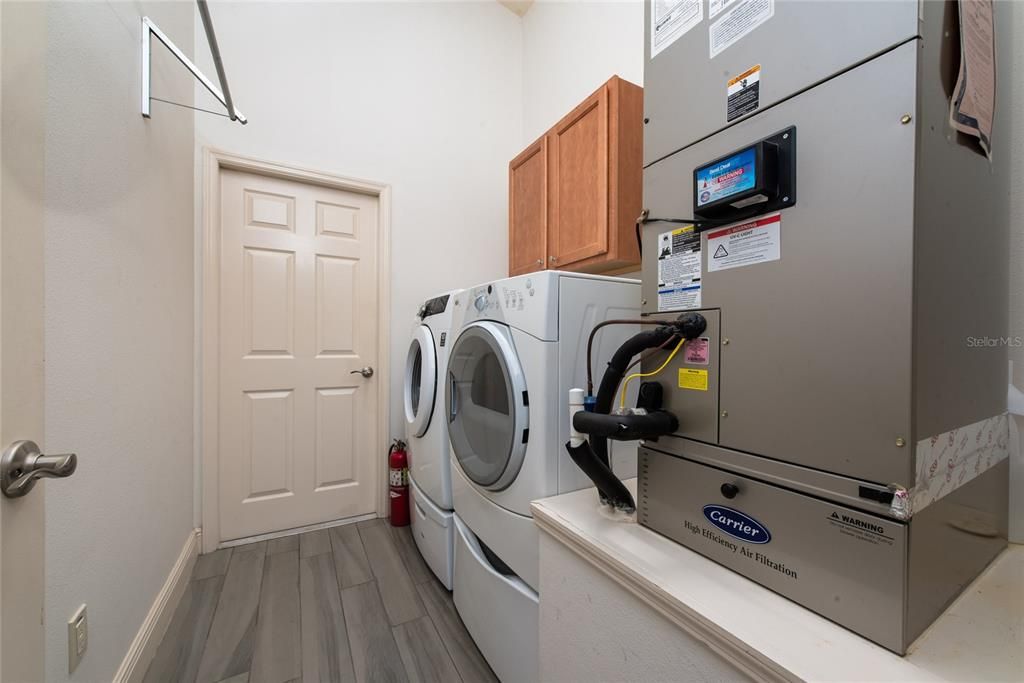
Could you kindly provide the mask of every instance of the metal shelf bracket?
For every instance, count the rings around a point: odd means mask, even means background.
[[[248,122],[246,118],[234,105],[227,82],[220,53],[206,0],[197,0],[197,4],[202,20],[221,87],[219,88],[202,73],[198,68],[159,28],[147,15],[142,18],[141,64],[142,70],[142,93],[141,112],[143,117],[150,118],[152,97],[151,86],[151,44],[154,36],[192,73],[213,96],[225,106],[229,118],[233,121],[238,121],[244,125]]]

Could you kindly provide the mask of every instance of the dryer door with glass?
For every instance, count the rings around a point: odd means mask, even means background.
[[[412,438],[422,437],[428,429],[434,409],[437,386],[437,361],[433,335],[427,325],[418,325],[414,332],[412,341],[408,350],[403,392],[404,398],[404,410],[407,428],[407,437]]]
[[[454,458],[465,475],[478,486],[490,490],[502,490],[513,482],[523,463],[528,435],[528,403],[526,382],[507,326],[485,321],[471,324],[464,328],[450,351],[445,393],[449,433]]]

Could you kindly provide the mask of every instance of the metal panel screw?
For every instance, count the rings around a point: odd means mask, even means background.
[[[723,418],[727,418],[728,416],[728,411],[724,410],[720,413]]]
[[[901,448],[905,446],[906,443],[904,438],[902,437],[898,437],[895,442],[896,446]]]
[[[905,125],[910,123],[913,117],[909,114],[905,114],[900,119],[901,123]]]
[[[729,345],[730,341],[729,338],[723,338],[722,343],[724,345]]]

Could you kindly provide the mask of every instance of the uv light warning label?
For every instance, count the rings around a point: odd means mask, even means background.
[[[658,245],[658,310],[663,311],[699,308],[701,304],[701,283],[702,275],[701,252],[701,237],[691,224],[690,225],[659,234]]]
[[[759,107],[760,76],[761,66],[755,65],[741,74],[727,81],[727,121],[731,122],[735,119],[754,111]]]
[[[781,215],[777,213],[753,221],[714,231],[708,233],[708,271],[713,272],[777,260],[781,259],[780,238]]]

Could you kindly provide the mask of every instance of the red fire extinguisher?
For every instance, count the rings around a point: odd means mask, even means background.
[[[410,524],[409,485],[408,487],[408,459],[405,442],[396,439],[389,449],[389,477],[390,499],[390,518],[392,526],[406,526]]]

